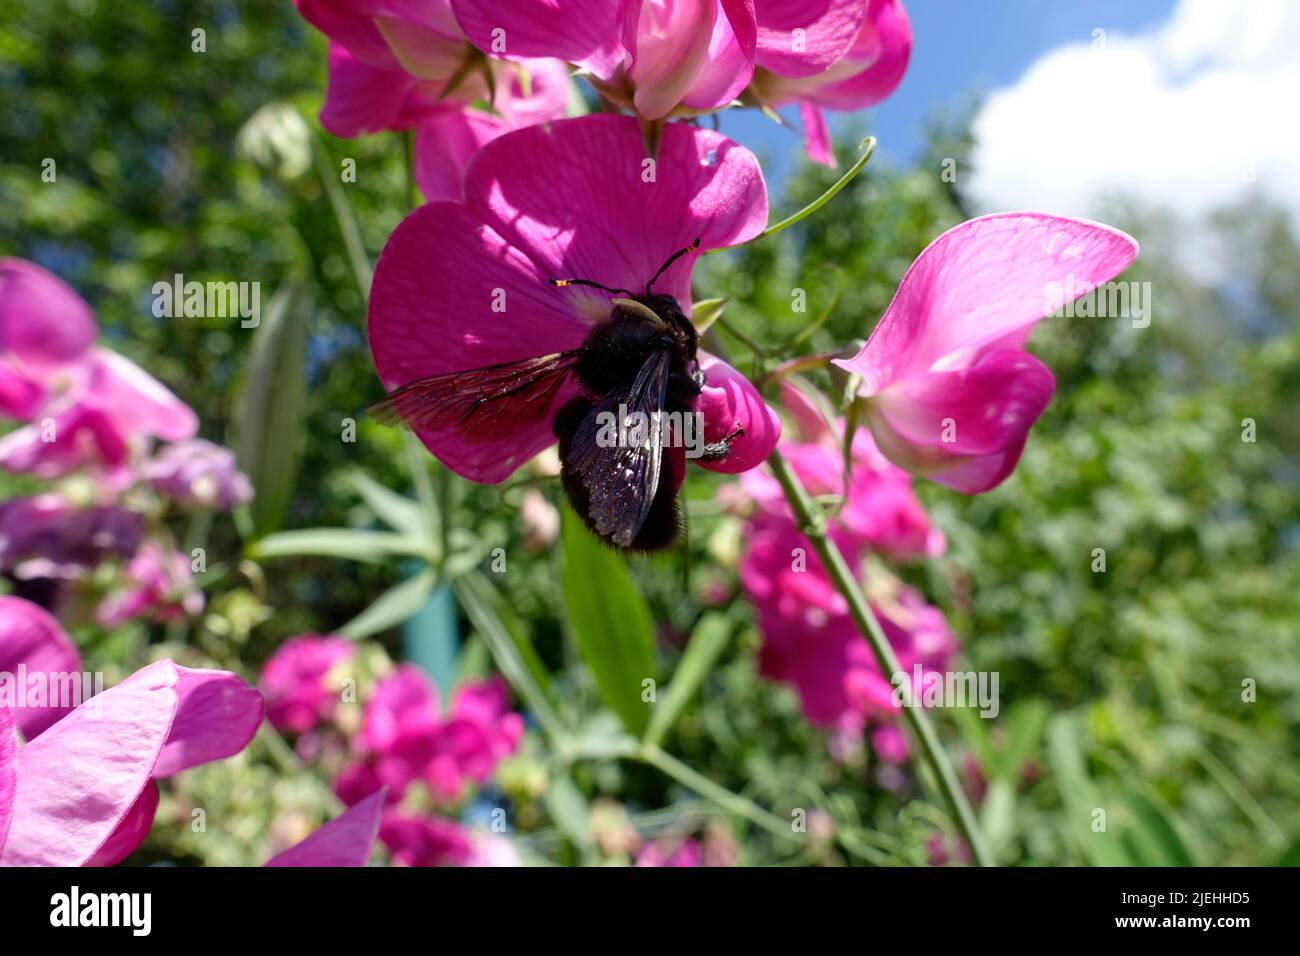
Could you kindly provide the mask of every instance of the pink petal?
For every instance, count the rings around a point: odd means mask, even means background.
[[[108,349],[97,348],[93,357],[93,375],[90,388],[97,402],[109,410],[128,434],[143,435],[169,441],[176,441],[193,437],[198,431],[198,419],[194,411],[140,367],[123,356]]]
[[[30,419],[39,410],[44,394],[44,389],[37,383],[17,373],[4,361],[0,359],[0,415],[22,420]]]
[[[703,417],[705,442],[710,443],[719,441],[731,434],[738,426],[744,429],[744,434],[732,440],[730,453],[725,458],[714,461],[694,460],[704,469],[726,474],[737,474],[761,465],[775,448],[782,432],[779,415],[764,400],[747,378],[723,361],[701,351],[699,358],[701,368],[707,382],[695,406]]]
[[[0,259],[0,353],[10,353],[21,362],[36,370],[45,370],[80,361],[93,343],[97,333],[96,323],[90,307],[73,289],[52,273],[28,261],[15,258]]]
[[[395,70],[399,68],[398,62],[374,20],[373,10],[367,9],[370,5],[349,0],[293,0],[301,15],[331,40],[343,46],[356,58],[374,67]]]
[[[904,376],[925,372],[942,361],[945,368],[958,368],[972,360],[978,348],[1015,336],[1004,343],[1010,348],[1022,345],[1033,325],[1047,313],[1049,292],[1073,276],[1077,295],[1121,273],[1137,254],[1137,242],[1122,232],[1100,224],[1034,213],[1003,213],[972,219],[947,231],[924,249],[906,273],[893,300],[866,345],[853,359],[836,361],[842,367],[864,377],[863,395],[873,395]]]
[[[21,750],[18,756],[18,783],[8,838],[0,854],[0,865],[80,866],[91,859],[129,813],[148,782],[167,737],[176,707],[179,672],[169,661],[159,661],[64,717]]]
[[[799,94],[826,108],[851,111],[868,108],[884,100],[896,89],[906,72],[912,47],[912,33],[909,20],[900,0],[870,0],[866,21],[852,47],[839,63],[832,65],[825,74],[810,77],[806,84],[793,84],[800,90]]]
[[[681,102],[700,74],[706,69],[716,21],[720,12],[717,0],[676,0],[666,4],[650,2],[639,4],[629,4],[624,46],[634,51],[633,61],[628,68],[628,78],[635,88],[634,101],[637,114],[647,119],[662,119]]]
[[[699,72],[682,100],[682,105],[696,110],[711,110],[726,106],[738,98],[752,80],[754,64],[757,30],[752,0],[721,0],[722,15],[716,19],[704,69]]]
[[[85,865],[101,867],[113,866],[127,857],[138,848],[147,836],[154,821],[160,797],[156,783],[149,781],[135,803],[113,833]]]
[[[608,0],[470,0],[451,0],[455,16],[471,43],[489,55],[512,59],[535,57],[552,57],[567,61],[589,70],[602,79],[609,79],[623,60],[625,52],[619,40],[622,34],[622,4]]]
[[[264,704],[261,694],[235,674],[225,671],[188,668],[172,664],[178,675],[176,688],[178,697],[177,712],[153,775],[157,777],[165,777],[202,763],[223,759],[241,751],[256,733],[263,716]],[[140,679],[150,668],[146,668],[129,678],[125,683]]]
[[[386,129],[404,128],[400,120],[407,100],[413,95],[416,81],[400,69],[386,69],[372,66],[356,58],[341,45],[332,42],[329,52],[329,68],[326,95],[320,114],[321,125],[332,135],[349,138]]]
[[[26,739],[31,740],[82,702],[81,692],[90,692],[81,682],[82,663],[78,652],[57,621],[41,607],[20,598],[0,595],[0,674],[12,676],[16,682],[20,664],[28,677],[41,674],[47,689],[45,707],[23,707],[23,687],[16,683],[14,689],[18,697],[14,716]],[[75,691],[74,698],[61,702],[50,700],[66,684]]]
[[[16,791],[16,780],[18,757],[18,744],[15,723],[7,707],[0,705],[0,859],[3,859],[3,852],[12,817]]]
[[[866,21],[867,5],[860,0],[755,0],[758,28],[757,64],[777,74],[789,77],[809,76],[824,71],[846,54],[853,45]]]
[[[362,867],[368,864],[374,843],[380,827],[386,792],[382,788],[351,807],[340,816],[322,826],[299,843],[278,854],[264,865],[270,867]]]
[[[540,58],[523,60],[516,63],[501,63],[497,76],[496,94],[492,104],[493,109],[509,128],[518,128],[561,119],[566,115],[570,94],[569,68],[562,60]]]
[[[462,175],[470,160],[484,144],[506,131],[503,121],[479,110],[452,107],[443,109],[417,126],[414,142],[413,172],[416,183],[427,201],[460,198]]]
[[[807,100],[799,100],[801,122],[803,126],[805,151],[811,161],[833,168],[838,165],[832,149],[829,133],[824,115],[820,109]]]
[[[633,118],[601,114],[516,131],[485,146],[471,165],[465,181],[466,204],[511,244],[528,252],[543,276],[584,277],[612,286],[640,291],[670,254],[701,238],[703,250],[753,239],[767,224],[767,198],[761,171],[753,154],[718,133],[673,123],[665,128],[657,162],[648,167],[640,127]],[[655,290],[689,302],[689,276],[697,253],[681,258],[655,286]],[[585,289],[557,290],[569,301],[587,298]]]

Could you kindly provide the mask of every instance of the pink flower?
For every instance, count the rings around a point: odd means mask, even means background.
[[[0,596],[0,711],[10,710],[18,728],[30,740],[68,713],[90,693],[82,679],[80,654],[56,620],[47,612],[33,603],[16,597]],[[60,687],[67,687],[68,695],[58,693]]]
[[[19,419],[30,419],[60,382],[71,384],[96,337],[97,326],[91,309],[65,282],[39,266],[18,258],[2,258],[0,262],[0,414]]]
[[[635,862],[636,867],[684,867],[691,868],[703,866],[703,853],[699,842],[692,838],[681,840],[661,839],[644,845],[637,855]]]
[[[253,490],[249,479],[238,470],[234,454],[228,449],[201,439],[191,439],[167,444],[148,462],[141,467],[139,477],[180,505],[193,509],[213,509],[228,510],[235,505],[252,501]]]
[[[297,844],[281,852],[265,863],[266,867],[361,867],[367,865],[380,827],[386,794],[381,790],[358,802],[338,817],[328,822]]]
[[[143,522],[139,515],[116,506],[74,507],[57,494],[47,493],[31,497],[13,498],[0,503],[0,571],[22,581],[44,578],[71,579],[80,577],[110,557],[127,558],[134,554],[143,537]]]
[[[524,729],[522,716],[508,711],[508,690],[499,675],[481,683],[468,682],[457,689],[447,716],[440,712],[437,690],[423,671],[411,664],[402,664],[395,673],[379,681],[366,704],[362,729],[356,744],[361,760],[347,767],[335,781],[335,789],[346,803],[379,787],[388,786],[391,802],[400,802],[413,782],[423,782],[435,800],[452,803],[462,798],[468,783],[484,784],[500,761],[518,748]]]
[[[339,690],[328,679],[337,667],[355,656],[355,645],[344,637],[300,635],[282,643],[263,667],[259,686],[266,700],[268,721],[279,731],[303,734],[332,718],[339,699]]]
[[[106,348],[91,348],[95,324],[88,306],[69,288],[50,274],[23,260],[7,259],[0,268],[0,335],[4,336],[6,360],[0,373],[0,411],[18,412],[31,423],[0,438],[0,468],[48,479],[61,477],[82,467],[93,466],[105,477],[115,481],[129,480],[128,461],[150,439],[178,440],[193,437],[199,424],[193,411],[134,363]]]
[[[379,831],[380,839],[390,851],[395,861],[402,865],[415,867],[468,866],[476,853],[469,835],[457,823],[437,817],[406,815],[390,809],[385,811]]]
[[[578,64],[607,98],[636,112],[644,120],[658,120],[675,112],[690,115],[727,106],[745,89],[752,77],[757,38],[753,0],[559,0],[544,7],[531,0],[452,0],[456,16],[472,43],[487,54],[511,58],[554,57]]]
[[[665,129],[656,173],[648,179],[640,130],[631,118],[602,115],[513,131],[482,148],[466,174],[462,202],[431,202],[407,217],[392,234],[377,266],[368,319],[370,344],[380,380],[390,390],[425,377],[545,356],[580,346],[595,324],[610,316],[610,294],[583,286],[552,287],[549,277],[586,276],[610,287],[642,288],[670,254],[701,238],[703,250],[751,239],[765,226],[766,192],[755,158],[719,134],[672,123]],[[427,448],[456,473],[478,482],[497,483],[556,440],[551,426],[555,412],[580,391],[571,378],[526,420],[489,434],[461,435],[451,426],[417,431]],[[738,372],[701,352],[700,364],[709,382],[699,400],[706,441],[719,441],[738,424],[745,429],[726,459],[702,465],[720,471],[742,471],[767,457],[779,436],[779,420]],[[655,286],[690,310],[690,271],[698,252],[690,252],[671,266]]]
[[[798,102],[809,157],[826,165],[835,166],[822,109],[853,111],[871,107],[888,97],[902,80],[910,57],[912,36],[909,20],[900,0],[856,0],[852,3],[827,0],[815,5],[801,0],[756,0],[760,28],[758,65],[751,90],[758,101],[773,107]],[[801,25],[813,5],[821,15],[806,35],[806,44],[820,53],[821,57],[791,57],[788,51],[793,28]]]
[[[856,733],[869,721],[891,720],[895,713],[891,680],[881,673],[873,655],[814,551],[789,517],[761,516],[747,528],[746,547],[739,566],[740,581],[756,610],[763,641],[758,664],[764,676],[793,685],[799,693],[805,715],[815,724]],[[889,578],[869,583],[868,596],[902,668],[910,675],[918,663],[925,673],[945,667],[957,644],[941,613],[910,588]],[[850,533],[834,525],[829,532],[853,568],[859,564],[859,552]]]
[[[161,545],[151,540],[144,543],[123,569],[123,583],[101,602],[97,615],[98,624],[106,628],[112,628],[133,619],[143,617],[156,622],[166,622],[185,616],[193,617],[202,612],[204,601],[202,592],[193,586],[190,559],[183,553],[165,550]]]
[[[120,684],[80,704],[19,747],[10,706],[0,706],[0,865],[112,865],[131,853],[146,836],[158,802],[153,780],[239,752],[250,741],[262,719],[262,697],[233,673],[189,669],[163,659],[140,670]],[[0,658],[18,643],[42,667],[53,659],[34,654],[30,630],[36,624],[48,640],[63,646],[68,641],[52,618],[14,598],[0,603]]]
[[[858,394],[865,402],[866,420],[880,450],[897,465],[964,493],[978,493],[996,486],[1014,470],[1031,427],[1051,399],[1055,384],[1051,371],[1022,348],[1037,321],[1065,304],[1066,289],[1078,296],[1121,273],[1137,256],[1137,243],[1123,232],[1098,224],[1034,213],[1004,213],[970,220],[944,233],[922,252],[903,278],[896,295],[865,346],[855,357],[835,363],[862,378]]]

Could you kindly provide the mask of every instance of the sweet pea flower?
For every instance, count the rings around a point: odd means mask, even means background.
[[[141,368],[109,349],[89,346],[94,330],[93,317],[83,300],[53,276],[25,261],[8,259],[0,270],[0,332],[20,364],[22,380],[34,384],[33,403],[19,408],[10,401],[10,411],[21,410],[30,423],[0,438],[0,468],[48,479],[58,478],[90,465],[108,482],[129,481],[128,460],[153,438],[174,441],[193,437],[199,425],[195,413]],[[14,374],[0,375],[0,395],[13,400]],[[51,343],[43,349],[31,343],[48,334]]]
[[[351,641],[338,636],[302,635],[290,639],[281,644],[263,667],[259,684],[267,704],[267,719],[280,732],[306,733],[332,718],[340,696],[339,689],[331,684],[330,677],[340,665],[350,661],[355,657],[356,647]]]
[[[271,858],[264,866],[270,867],[363,867],[369,862],[374,842],[379,831],[386,794],[381,790],[349,807],[344,813],[323,825],[300,842]]]
[[[10,711],[18,728],[27,739],[32,739],[67,714],[84,699],[87,681],[82,679],[80,654],[56,620],[45,610],[26,600],[11,596],[0,596],[0,711]],[[49,675],[62,675],[67,680],[51,681]],[[66,695],[58,692],[62,685],[70,692]]]
[[[121,585],[102,601],[97,612],[97,621],[103,628],[113,628],[127,621],[143,617],[156,622],[165,622],[201,613],[204,606],[204,596],[193,584],[189,557],[181,552],[168,550],[156,542],[148,539],[124,567]]]
[[[0,260],[0,414],[23,420],[31,418],[62,381],[70,385],[76,378],[97,334],[97,327],[92,311],[76,292],[59,278],[36,264],[20,259],[7,257]]]
[[[0,865],[41,866],[112,865],[132,853],[148,833],[159,798],[154,780],[239,752],[250,741],[262,719],[262,697],[235,675],[224,671],[188,669],[165,659],[140,669],[121,683],[83,702],[18,745],[16,719],[9,706],[0,706]],[[37,627],[50,641],[68,643],[54,619],[17,598],[0,599],[0,656],[10,660],[14,646],[20,644],[35,668],[73,664],[64,649],[54,656],[33,654],[32,628]],[[44,675],[52,685],[66,686],[64,672],[27,670]]]
[[[908,269],[891,304],[858,355],[834,363],[861,378],[857,395],[864,404],[866,421],[881,452],[900,467],[970,495],[994,488],[1010,474],[1020,457],[1029,429],[1051,400],[1056,381],[1045,365],[1023,349],[1036,322],[1065,304],[1066,290],[1080,296],[1121,273],[1136,258],[1138,244],[1125,233],[1097,223],[1020,211],[980,217],[958,225],[931,243]]]
[[[390,808],[385,810],[379,830],[379,837],[399,865],[417,867],[455,866],[460,867],[515,867],[523,865],[518,852],[509,840],[496,835],[469,831],[453,821],[438,817],[407,815]]]
[[[58,494],[46,493],[37,496],[14,498],[0,503],[0,571],[21,581],[42,578],[66,580],[80,577],[109,558],[128,558],[136,552],[144,533],[143,522],[139,514],[111,505],[77,508]]]
[[[544,11],[528,0],[452,0],[456,15],[471,41],[482,50],[501,56],[553,56],[576,63],[606,99],[635,113],[642,120],[655,121],[673,115],[698,115],[731,106],[756,76],[756,65],[776,76],[803,77],[824,72],[850,53],[868,14],[862,0],[625,0],[560,0]]]
[[[548,355],[580,346],[595,323],[605,320],[613,310],[609,293],[581,286],[553,287],[550,276],[586,276],[612,287],[642,288],[670,254],[700,239],[705,250],[745,241],[760,233],[767,219],[766,192],[757,162],[751,153],[716,133],[672,123],[665,129],[654,182],[645,180],[645,153],[638,125],[629,117],[594,115],[511,132],[482,147],[467,171],[460,202],[428,202],[398,225],[378,261],[368,315],[369,340],[379,378],[388,391],[425,377]],[[698,464],[715,471],[738,473],[756,465],[770,453],[779,436],[779,420],[741,373],[701,350],[699,362],[708,382],[697,402],[707,443],[723,439],[739,424],[744,430],[725,459]],[[482,483],[498,483],[556,440],[551,424],[556,412],[580,391],[572,379],[552,394],[543,411],[501,436],[477,435],[470,442],[450,428],[416,430],[426,447],[458,475]],[[672,295],[689,312],[691,269],[700,252],[693,250],[674,263],[656,284],[656,292]],[[493,308],[505,295],[506,309]]]
[[[834,0],[817,5],[825,8],[806,40],[824,55],[818,59],[792,57],[775,47],[779,42],[789,46],[788,34],[808,16],[805,0],[756,0],[759,22],[759,62],[749,93],[755,101],[773,108],[797,102],[804,130],[806,151],[812,160],[832,167],[835,163],[823,110],[853,111],[868,108],[884,100],[897,88],[907,68],[912,45],[912,32],[907,15],[900,0],[860,0],[848,5],[859,13],[856,18]],[[845,45],[845,26],[854,27]]]
[[[253,490],[249,479],[239,471],[232,451],[201,439],[191,439],[167,444],[156,453],[155,457],[140,468],[139,477],[175,502],[187,508],[228,510],[235,505],[252,501]]]

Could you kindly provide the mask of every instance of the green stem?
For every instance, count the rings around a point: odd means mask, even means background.
[[[763,809],[753,802],[730,791],[699,773],[654,745],[646,743],[640,747],[635,756],[643,762],[658,769],[682,785],[726,810],[749,820],[758,826],[778,836],[789,838],[794,833],[789,823]]]
[[[363,298],[368,300],[372,276],[372,272],[359,227],[330,158],[319,138],[312,135],[312,148],[318,172],[340,229],[350,264]]]
[[[857,176],[875,151],[877,143],[875,137],[868,137],[858,145],[863,151],[859,158],[838,181],[817,199],[794,214],[768,227],[755,238],[736,245],[704,250],[704,255],[724,251],[772,236],[795,224],[815,212],[828,202]]]
[[[816,507],[779,451],[773,451],[768,462],[780,484],[802,530],[816,551],[836,588],[846,601],[856,625],[870,647],[883,674],[887,676],[900,672],[901,667],[881,626],[837,546],[827,535],[825,517]],[[962,834],[970,848],[975,863],[980,866],[992,865],[972,809],[962,790],[956,775],[924,710],[909,701],[903,712]]]

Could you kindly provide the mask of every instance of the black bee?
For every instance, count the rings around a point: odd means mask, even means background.
[[[553,286],[584,285],[616,295],[609,319],[597,325],[577,349],[529,359],[422,378],[398,388],[370,408],[380,422],[417,429],[450,430],[466,442],[499,440],[521,426],[542,420],[565,382],[576,380],[584,394],[566,403],[554,416],[553,429],[559,441],[562,484],[572,506],[594,534],[617,549],[646,552],[670,548],[681,530],[676,497],[684,456],[664,454],[668,432],[662,425],[665,413],[677,413],[671,420],[681,422],[691,415],[706,378],[697,361],[698,333],[673,296],[653,293],[653,285],[677,259],[699,247],[700,240],[672,254],[646,284],[644,295],[608,287],[584,278],[550,279]],[[738,425],[728,437],[698,448],[698,457],[706,461],[725,457],[742,430]]]

